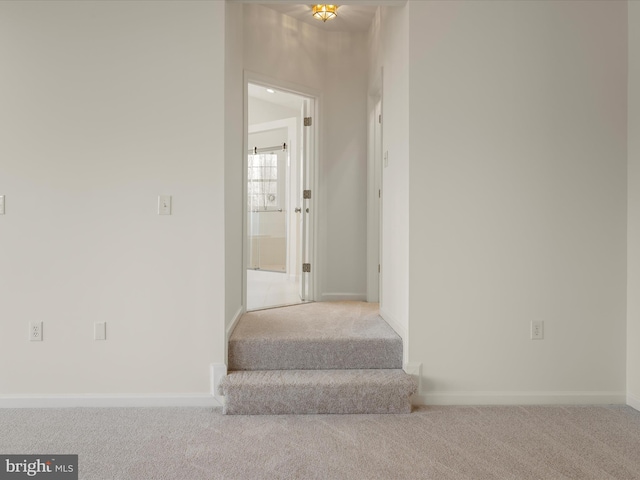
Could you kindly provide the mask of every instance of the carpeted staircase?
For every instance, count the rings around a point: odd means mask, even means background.
[[[229,341],[229,373],[220,381],[219,393],[225,396],[224,414],[407,413],[411,411],[410,396],[417,390],[417,381],[402,370],[402,340],[378,314],[377,304],[358,302],[321,302],[247,313],[239,321]]]

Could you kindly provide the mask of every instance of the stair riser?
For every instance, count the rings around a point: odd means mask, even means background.
[[[356,392],[345,389],[338,391],[301,390],[293,388],[267,389],[255,389],[244,387],[244,388],[225,392],[226,403],[223,410],[225,414],[234,415],[267,415],[290,414],[406,414],[411,412],[411,404],[407,396],[401,396],[394,392]],[[271,400],[265,403],[266,398]]]
[[[334,369],[395,369],[402,368],[402,342],[376,339],[366,340],[350,341],[335,340],[327,341],[296,341],[292,340],[266,341],[231,341],[229,345],[229,370],[293,370]]]

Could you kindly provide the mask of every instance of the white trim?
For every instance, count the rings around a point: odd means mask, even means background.
[[[86,407],[103,408],[144,407],[218,407],[223,405],[210,394],[80,394],[74,395],[58,394],[56,395],[0,395],[0,408],[65,408]]]
[[[322,141],[324,133],[322,117],[322,111],[324,100],[321,92],[314,95],[307,95],[310,99],[309,105],[310,113],[314,120],[312,126],[313,132],[311,136],[311,149],[313,153],[310,157],[312,160],[311,165],[307,164],[309,168],[308,181],[313,193],[309,201],[312,214],[310,220],[308,244],[309,258],[311,264],[317,266],[311,270],[309,277],[309,286],[307,289],[308,294],[307,301],[315,301],[319,298],[320,288],[320,280],[322,273],[322,267],[320,251],[321,245],[319,240],[320,224],[320,200],[321,196],[320,185],[320,166],[323,153]]]
[[[626,400],[626,404],[631,407],[639,411],[640,411],[640,398],[630,393],[627,393]]]
[[[219,405],[224,405],[225,400],[225,396],[218,394],[218,387],[223,377],[227,375],[227,364],[211,364],[210,369],[211,379],[210,377],[211,390],[211,394]]]
[[[228,347],[230,338],[241,317],[246,311],[245,306],[240,306],[236,312],[230,324],[226,327],[224,349],[224,360],[227,361],[228,357]]]
[[[312,166],[310,174],[310,187],[313,192],[312,197],[309,201],[311,214],[309,248],[311,252],[310,259],[312,265],[318,265],[318,227],[319,165],[322,152],[320,146],[322,133],[320,127],[322,92],[315,89],[245,69],[243,74],[244,88],[244,118],[243,151],[248,152],[248,83],[257,84],[267,87],[271,87],[308,98],[311,104],[314,118],[313,127],[313,151]],[[247,261],[248,257],[247,226],[247,157],[245,153],[243,163],[243,282],[243,300],[246,305],[247,289]],[[317,294],[318,284],[318,268],[312,268],[309,278],[310,285],[308,301],[314,301],[318,298]]]
[[[402,339],[403,349],[403,364],[409,364],[409,353],[408,332],[406,328],[402,326],[402,324],[390,314],[381,307],[379,309],[379,314],[400,337]]]
[[[367,301],[367,297],[366,293],[361,293],[359,294],[355,293],[322,293],[320,302],[328,302],[351,301]]]
[[[322,92],[313,88],[276,78],[253,71],[245,69],[244,72],[244,76],[245,86],[249,83],[275,87],[281,90],[285,90],[296,95],[304,96],[317,99],[321,98]],[[260,3],[264,3],[263,0],[260,0]]]
[[[240,307],[235,314],[232,321],[228,326],[226,330],[226,342],[228,343],[232,333],[240,319],[245,312],[245,311],[244,307]]]
[[[422,389],[422,363],[414,362],[408,362],[404,364],[403,369],[407,375],[410,375],[416,380],[418,388],[417,391],[418,393],[411,396],[411,401],[412,405],[417,405],[420,400],[416,401],[416,396],[417,398]]]
[[[381,91],[374,95],[369,95],[368,102],[368,119],[367,158],[367,302],[380,302],[380,277],[381,255],[380,241],[381,237],[381,199],[380,194],[382,186],[381,181],[382,175],[381,170],[382,126],[377,115],[381,115]]]
[[[380,306],[379,311],[380,315],[403,340],[407,338],[407,332],[398,321],[381,307]]]
[[[555,405],[560,404],[564,405],[573,404],[583,405],[596,404],[625,404],[625,392],[613,391],[593,392],[589,391],[545,392],[526,391],[522,392],[496,391],[471,391],[453,392],[420,393],[414,397],[414,404],[419,405]]]

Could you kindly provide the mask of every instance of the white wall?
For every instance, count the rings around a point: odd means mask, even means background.
[[[325,32],[311,25],[300,22],[291,17],[264,6],[256,4],[244,4],[244,69],[317,90],[322,90],[325,78],[326,52],[324,46]]]
[[[321,191],[320,220],[321,255],[322,281],[322,300],[366,300],[366,293],[367,177],[367,114],[368,66],[366,34],[339,32],[328,32],[325,41],[327,52],[326,77],[324,86],[323,119],[324,123],[323,150],[320,167]]]
[[[383,68],[383,103],[382,107],[383,123],[383,152],[388,152],[388,165],[382,168],[382,249],[380,313],[405,340],[404,349],[405,363],[408,359],[409,346],[407,342],[409,331],[409,180],[410,172],[409,151],[409,7],[382,7],[378,11],[370,33],[370,48],[373,53],[369,72],[371,85],[375,85]]]
[[[264,123],[290,118],[301,118],[301,108],[294,109],[252,97],[249,101],[248,116],[248,122],[249,126]],[[299,103],[302,104],[302,99]]]
[[[640,411],[640,294],[640,227],[640,70],[640,3],[632,1],[628,1],[628,58],[629,62],[628,93],[628,242],[628,275],[627,298],[628,303],[627,320],[627,403]]]
[[[320,190],[317,194],[319,201],[318,236],[319,240],[317,269],[318,273],[317,300],[366,299],[366,177],[366,136],[367,56],[366,39],[364,35],[327,32],[260,5],[244,4],[244,67],[249,71],[281,81],[286,85],[292,84],[319,92],[321,121],[318,167]]]
[[[224,222],[225,234],[225,325],[227,338],[231,333],[234,325],[243,311],[243,244],[241,240],[243,236],[242,214],[244,185],[243,164],[245,155],[244,148],[244,120],[242,107],[244,100],[243,52],[243,5],[225,2],[225,170],[225,218]]]
[[[410,259],[410,361],[423,363],[423,399],[431,403],[472,402],[623,401],[625,389],[626,231],[626,145],[627,7],[625,2],[415,2],[410,2]],[[529,340],[531,320],[545,321],[544,341]]]
[[[6,214],[0,222],[0,395],[74,394],[183,394],[208,399],[210,363],[224,363],[224,183],[224,72],[224,2],[150,2],[0,1],[0,194],[6,195]],[[28,321],[44,321],[44,342],[27,342]],[[173,216],[157,216],[158,194],[173,195]],[[107,341],[93,341],[93,323],[107,321]]]
[[[326,99],[339,87],[355,93],[362,78],[346,75],[340,60],[330,64],[325,51],[315,47],[327,38],[320,30],[256,5],[237,6],[220,2],[4,2],[0,4],[0,195],[6,195],[7,213],[0,221],[0,395],[75,394],[208,396],[210,363],[224,363],[225,331],[241,306],[241,165],[234,161],[241,156],[241,67],[324,92],[326,110],[321,173],[326,179],[324,225],[334,236],[347,216],[335,210],[346,202],[363,205],[366,177],[358,168],[364,153],[345,144],[329,148],[327,132],[341,131],[335,112],[362,111],[362,133],[356,126],[350,135],[366,135],[366,93],[339,109]],[[410,333],[409,361],[423,364],[423,400],[428,402],[503,401],[618,401],[627,386],[631,404],[640,395],[637,288],[638,278],[638,146],[631,133],[637,130],[638,7],[629,1],[629,215],[627,219],[626,2],[418,2],[406,10],[382,9],[385,86],[385,148],[390,154],[385,173],[385,263],[397,270],[387,271],[383,305]],[[326,254],[336,237],[321,245],[331,272],[345,271],[348,279],[333,273],[322,276],[323,293],[365,292],[364,249],[364,229],[356,220],[343,234],[362,249],[338,267],[343,258]],[[173,216],[156,216],[157,194],[174,195]],[[44,342],[27,342],[27,323],[44,320]],[[529,321],[545,320],[545,341],[529,341]],[[93,322],[107,321],[107,342],[92,341]],[[352,39],[333,38],[330,42],[349,59]],[[627,222],[629,226],[629,303],[625,299]],[[346,176],[339,179],[332,172],[344,160]],[[348,84],[325,78],[327,70]]]

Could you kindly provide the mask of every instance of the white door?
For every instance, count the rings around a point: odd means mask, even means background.
[[[312,237],[311,230],[313,213],[313,193],[312,189],[313,181],[312,160],[315,149],[314,140],[314,104],[311,98],[306,98],[303,103],[302,112],[303,123],[302,127],[302,151],[299,168],[300,174],[299,207],[299,219],[301,236],[300,261],[301,270],[300,295],[301,300],[308,301],[312,300],[312,277],[310,269],[314,267],[311,260],[311,247]]]
[[[304,198],[304,191],[311,191],[314,183],[313,162],[315,151],[315,126],[304,127],[304,118],[313,116],[315,104],[313,98],[265,84],[261,85],[249,82],[247,89],[247,123],[246,142],[248,155],[245,166],[247,195],[245,249],[245,304],[248,311],[294,304],[313,300],[312,273],[303,272],[303,264],[312,264],[313,238],[314,198]]]
[[[382,101],[378,100],[375,107],[374,127],[375,135],[374,160],[374,176],[375,188],[378,192],[376,204],[378,209],[374,213],[375,217],[374,224],[375,235],[377,238],[376,252],[375,253],[378,264],[378,273],[374,284],[376,288],[374,291],[374,301],[380,302],[382,285],[381,280],[381,268],[382,260],[381,256],[382,234],[382,158],[383,154],[382,151],[383,147],[382,140]]]

